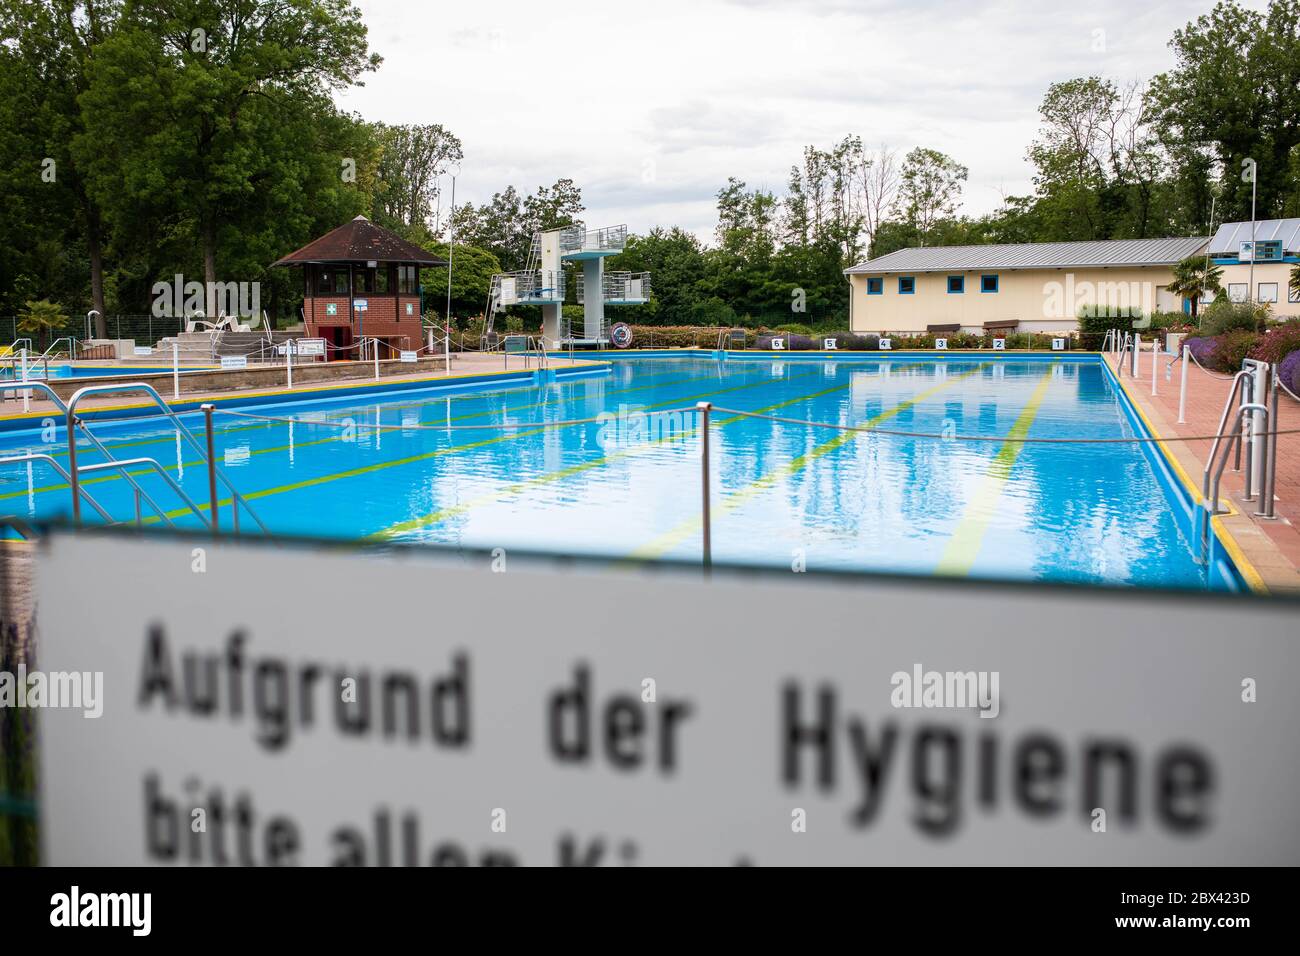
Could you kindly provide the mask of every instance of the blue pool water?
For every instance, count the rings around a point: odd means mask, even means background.
[[[1136,434],[1122,400],[1096,359],[978,361],[955,357],[947,360],[858,358],[823,361],[688,358],[618,359],[605,375],[453,395],[414,393],[257,407],[255,413],[300,418],[292,425],[218,416],[218,460],[266,524],[277,533],[692,560],[700,556],[700,464],[694,414],[642,417],[706,400],[728,409],[758,411],[804,420],[954,435],[1116,438]],[[1193,587],[1207,587],[1207,572],[1194,561],[1170,495],[1146,450],[1136,445],[1015,444],[867,435],[747,418],[716,410],[713,431],[713,560],[786,566]],[[208,499],[206,470],[164,420],[141,419],[93,425],[117,457],[156,457],[200,503]],[[38,519],[69,513],[68,489],[45,464],[0,466],[0,512]],[[91,477],[86,487],[117,518],[134,514],[131,490],[120,477]],[[0,455],[61,448],[32,431],[0,436]],[[140,479],[160,503],[176,508],[178,526],[197,524],[155,477]],[[414,425],[480,425],[513,422],[511,430],[418,430]],[[542,422],[597,417],[607,420],[542,431]],[[362,426],[376,422],[404,428],[380,433]],[[79,463],[99,460],[89,449]]]
[[[135,376],[173,372],[171,367],[119,366],[87,366],[63,364],[59,365],[52,365],[48,367],[49,378],[78,378]],[[46,368],[42,366],[30,366],[28,374],[33,379],[45,379]],[[9,367],[7,364],[5,375],[0,382],[7,380]],[[20,377],[18,369],[14,368],[15,376]]]

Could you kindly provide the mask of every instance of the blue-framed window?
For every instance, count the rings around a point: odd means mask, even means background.
[[[964,276],[960,275],[951,275],[947,277],[947,290],[949,294],[960,294],[964,293]]]
[[[899,276],[898,281],[898,293],[901,295],[915,293],[915,278],[911,276]]]
[[[883,294],[883,277],[867,277],[867,295],[879,295]]]
[[[999,276],[996,274],[986,274],[981,276],[980,287],[982,293],[997,293],[999,290]]]

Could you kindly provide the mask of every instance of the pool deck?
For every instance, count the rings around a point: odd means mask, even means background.
[[[1243,501],[1244,473],[1224,469],[1220,492],[1240,513],[1220,516],[1216,521],[1229,533],[1270,592],[1300,592],[1300,434],[1278,435],[1278,459],[1274,493],[1276,519],[1254,518],[1259,503]],[[1215,435],[1229,389],[1231,379],[1214,376],[1196,366],[1189,367],[1185,424],[1177,424],[1181,367],[1176,367],[1171,381],[1165,382],[1163,371],[1169,356],[1160,357],[1156,396],[1151,396],[1150,356],[1146,354],[1136,382],[1127,375],[1121,380],[1131,400],[1141,409],[1155,433],[1168,440],[1162,444],[1196,488],[1198,500],[1205,463],[1212,442],[1198,436]],[[1283,393],[1279,400],[1280,428],[1300,428],[1300,404]],[[1108,365],[1114,370],[1115,358],[1107,356]],[[1194,440],[1179,440],[1180,435]]]
[[[400,366],[392,362],[381,362],[382,379],[376,384],[372,363],[348,363],[357,373],[334,377],[328,382],[300,382],[296,371],[294,389],[287,388],[284,367],[279,366],[279,384],[271,387],[239,387],[207,392],[193,392],[182,389],[178,403],[188,410],[196,403],[208,402],[230,404],[252,398],[291,401],[297,396],[320,398],[332,392],[364,391],[368,385],[389,386],[426,381],[433,385],[452,379],[458,384],[473,385],[476,379],[487,377],[504,384],[500,377],[508,371],[525,385],[530,379],[532,369],[524,370],[522,357],[512,355],[506,366],[500,353],[453,353],[450,374],[441,361],[422,363],[418,369],[408,373],[395,371]],[[38,420],[46,416],[62,414],[53,402],[34,393],[28,411],[24,413],[21,398],[11,398],[0,403],[0,423],[16,424],[21,420]],[[146,401],[139,393],[86,398],[78,404],[78,411],[105,411],[140,408]],[[599,368],[605,362],[552,357],[550,368],[561,373],[570,368]],[[166,385],[155,381],[154,386],[169,404],[174,404],[169,374]],[[242,373],[236,372],[223,373],[235,377]],[[85,381],[86,385],[106,383]]]

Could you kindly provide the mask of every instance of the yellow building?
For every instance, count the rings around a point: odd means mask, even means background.
[[[1184,310],[1184,300],[1167,292],[1174,265],[1188,256],[1206,251],[1205,237],[911,248],[869,260],[844,270],[850,284],[850,330],[877,333],[1027,331],[1067,333],[1076,329],[1079,308],[1096,304],[1116,309],[1140,308],[1143,313]]]
[[[1210,242],[1208,253],[1222,271],[1221,283],[1228,297],[1234,301],[1244,301],[1251,296],[1252,260],[1255,300],[1269,305],[1275,317],[1280,319],[1300,317],[1300,291],[1290,291],[1289,284],[1291,271],[1300,263],[1300,218],[1258,221],[1254,225],[1254,237],[1250,222],[1224,223]]]

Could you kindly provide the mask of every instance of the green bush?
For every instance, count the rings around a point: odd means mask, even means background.
[[[1080,333],[1103,335],[1112,329],[1132,329],[1134,321],[1140,321],[1144,316],[1140,308],[1134,307],[1123,309],[1117,309],[1109,306],[1087,305],[1079,308],[1076,316]]]
[[[1215,336],[1238,330],[1256,332],[1261,330],[1269,313],[1268,306],[1259,306],[1244,302],[1240,303],[1230,301],[1225,297],[1218,297],[1204,312],[1201,321],[1201,331],[1203,335]]]
[[[776,326],[775,331],[780,332],[805,335],[810,337],[815,334],[815,330],[806,325],[795,323],[789,323]]]

